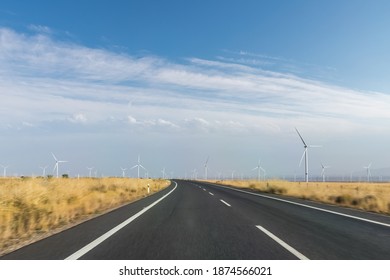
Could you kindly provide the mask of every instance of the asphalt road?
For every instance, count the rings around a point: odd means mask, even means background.
[[[185,260],[190,259],[266,259],[270,260],[319,259],[323,260],[356,259],[390,259],[390,217],[322,204],[278,196],[252,193],[200,182],[176,180],[166,189],[158,193],[35,243],[4,256],[0,259],[85,259],[122,260],[138,259],[142,260],[173,259]]]

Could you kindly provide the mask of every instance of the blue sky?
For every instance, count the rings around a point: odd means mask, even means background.
[[[203,163],[209,156],[209,174],[229,174],[233,171],[244,176],[257,176],[251,170],[260,158],[268,176],[299,175],[304,171],[298,165],[303,149],[294,127],[299,129],[307,142],[324,146],[310,151],[310,171],[313,177],[321,173],[320,161],[333,167],[326,172],[339,175],[364,174],[363,167],[372,162],[373,173],[389,176],[382,168],[390,167],[387,161],[390,117],[390,82],[388,78],[390,55],[389,19],[390,5],[388,1],[47,1],[2,1],[0,8],[0,164],[10,166],[6,171],[13,175],[40,174],[39,166],[49,165],[48,172],[52,172],[53,161],[51,152],[68,161],[62,168],[71,175],[88,173],[87,166],[94,166],[99,175],[121,175],[120,167],[130,167],[136,164],[138,154],[152,176],[160,176],[163,167],[173,176],[184,176],[196,168],[200,177],[204,175]],[[128,175],[135,176],[134,168]]]

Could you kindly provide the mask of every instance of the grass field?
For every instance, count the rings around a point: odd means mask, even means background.
[[[263,181],[251,181],[247,180],[239,181],[213,181],[217,183],[256,190],[268,193],[279,194],[306,199],[345,206],[364,210],[386,214],[390,214],[390,183],[334,182],[311,182],[307,183],[301,182],[293,182],[277,180]]]
[[[14,247],[45,235],[49,233],[76,223],[147,195],[148,193],[147,185],[150,184],[150,194],[169,186],[169,181],[165,180],[114,178],[84,178],[80,179],[32,178],[0,178],[0,255]]]

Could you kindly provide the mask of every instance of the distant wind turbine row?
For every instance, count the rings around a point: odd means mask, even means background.
[[[299,163],[299,168],[302,164],[304,158],[305,162],[304,177],[305,182],[309,182],[309,159],[308,152],[310,148],[323,147],[320,145],[308,145],[301,134],[297,128],[295,128],[296,132],[300,139],[303,144],[303,153]],[[145,170],[146,177],[148,177],[148,171],[141,163],[140,154],[138,156],[137,164],[128,169],[121,167],[120,168],[122,172],[122,177],[125,177],[125,170],[131,170],[137,168],[137,178],[140,178],[140,169]],[[266,171],[261,165],[261,160],[259,159],[257,166],[250,170],[251,171],[257,170],[257,180],[262,180],[262,173],[265,181],[266,175]],[[59,168],[62,163],[66,163],[69,161],[63,160],[59,160],[54,153],[51,153],[53,158],[55,162],[53,170],[55,173],[57,178],[59,178]],[[207,180],[209,176],[209,166],[210,156],[207,157],[203,165],[204,169],[204,179]],[[330,168],[330,166],[325,166],[321,161],[321,173],[322,181],[325,182],[326,180],[326,169]],[[371,173],[370,169],[373,163],[370,163],[369,165],[362,167],[366,170],[367,182],[369,182],[371,178]],[[194,180],[198,180],[198,173],[197,169],[193,169],[191,173],[193,175],[190,177]],[[9,166],[4,165],[0,165],[3,169],[3,177],[6,177],[7,173],[7,169]],[[48,166],[39,166],[40,169],[42,169],[42,176],[45,177],[46,175],[46,170]],[[161,170],[162,174],[162,178],[166,180],[167,176],[165,167]],[[92,171],[95,167],[85,167],[88,169],[90,179],[92,176]],[[231,170],[231,179],[234,180],[236,170]],[[222,178],[222,172],[219,172],[217,177]],[[352,181],[352,171],[349,179]],[[185,173],[185,178],[187,178],[187,170]],[[95,178],[97,174],[97,171],[95,171]],[[243,173],[241,173],[241,178],[243,178]],[[171,172],[171,176],[173,176],[173,172]],[[296,176],[294,174],[294,181]]]

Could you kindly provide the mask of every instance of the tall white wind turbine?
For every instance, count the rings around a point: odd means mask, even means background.
[[[234,176],[235,170],[232,170],[231,175],[231,180],[234,180]]]
[[[5,179],[6,175],[6,171],[9,166],[5,166],[1,165],[1,166],[3,169],[3,176]]]
[[[308,146],[301,135],[297,129],[296,127],[295,129],[300,138],[303,143],[304,147],[304,151],[299,164],[300,167],[303,159],[304,157],[305,159],[305,181],[308,182],[308,163],[308,147],[312,148],[317,147],[322,147],[318,145],[310,145]]]
[[[163,176],[162,179],[165,179],[166,178],[165,167],[161,170]]]
[[[259,159],[258,164],[255,168],[254,168],[250,171],[252,171],[257,169],[258,171],[258,176],[257,178],[259,182],[261,179],[261,171],[263,171],[264,175],[264,180],[265,178],[265,170],[261,167],[260,162],[261,162]]]
[[[125,172],[127,169],[128,168],[124,168],[120,167],[120,168],[122,171],[122,178],[126,177],[125,176]]]
[[[207,159],[204,165],[205,171],[205,180],[207,180],[208,176],[208,164],[207,166],[209,159],[209,157],[207,157]]]
[[[372,164],[371,162],[368,166],[362,167],[367,170],[367,182],[370,182],[371,173],[370,170]]]
[[[42,177],[45,177],[46,173],[46,170],[48,166],[41,167],[40,165],[40,169],[42,169]]]
[[[192,172],[192,178],[193,180],[197,180],[197,171],[195,168]]]
[[[91,174],[94,167],[87,167],[87,168],[89,171],[89,178],[93,177],[91,175]]]
[[[54,159],[56,162],[54,166],[53,171],[56,170],[56,177],[59,178],[59,164],[61,163],[65,163],[69,161],[60,160],[59,161],[53,153],[52,154],[52,155]]]
[[[140,171],[140,167],[144,169],[146,171],[148,170],[143,166],[141,165],[140,160],[140,156],[138,156],[138,160],[137,165],[136,165],[129,169],[133,169],[136,168],[138,169],[137,178],[139,178]]]

